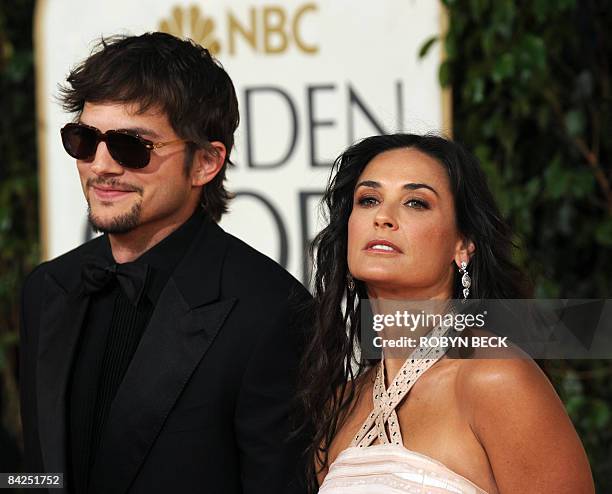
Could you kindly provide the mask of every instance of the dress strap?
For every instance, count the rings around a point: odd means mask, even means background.
[[[368,447],[377,437],[381,444],[393,443],[399,445],[403,444],[398,418],[395,409],[403,400],[418,378],[444,355],[447,351],[439,347],[417,347],[406,360],[395,377],[388,390],[385,385],[385,379],[384,356],[378,367],[373,390],[373,398],[374,408],[363,424],[351,443],[350,447]],[[438,326],[430,332],[429,337],[444,335],[448,330],[443,326]],[[388,425],[389,435],[387,433],[386,425]]]

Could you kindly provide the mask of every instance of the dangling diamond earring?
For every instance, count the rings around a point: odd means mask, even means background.
[[[468,298],[470,290],[469,289],[471,285],[471,278],[467,271],[467,262],[462,260],[461,264],[460,271],[463,275],[461,279],[461,283],[463,287],[464,302]]]
[[[351,274],[352,273],[348,273],[346,277],[347,278],[348,290],[352,293],[355,289],[355,285],[354,280]]]

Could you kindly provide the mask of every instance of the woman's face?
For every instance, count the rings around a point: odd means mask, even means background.
[[[367,165],[358,179],[354,192],[353,208],[348,222],[348,265],[353,277],[366,283],[369,295],[374,298],[411,299],[452,298],[454,274],[463,259],[467,262],[475,246],[470,242],[465,242],[456,227],[454,203],[447,172],[439,162],[414,148],[401,148],[379,154]]]

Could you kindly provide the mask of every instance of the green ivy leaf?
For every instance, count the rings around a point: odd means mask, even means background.
[[[571,185],[571,175],[566,170],[562,168],[560,158],[557,156],[550,164],[545,171],[544,176],[544,192],[546,197],[553,200],[557,200],[566,195]]]
[[[591,417],[593,421],[593,424],[596,429],[602,430],[607,427],[610,421],[611,415],[610,408],[607,403],[606,403],[600,399],[594,399],[592,402],[592,410]]]
[[[442,87],[446,87],[450,84],[451,80],[450,64],[448,61],[444,61],[440,66],[439,71],[439,82]]]
[[[532,0],[532,7],[537,20],[540,22],[544,21],[548,14],[550,4],[551,5],[549,0]]]
[[[562,381],[562,387],[567,394],[570,395],[582,394],[583,390],[583,385],[575,371],[569,369],[564,375]]]
[[[528,34],[523,37],[518,49],[521,54],[520,59],[521,63],[540,71],[546,69],[546,64],[547,52],[545,44],[542,38],[532,34]]]
[[[528,182],[525,187],[524,194],[527,201],[531,203],[540,193],[541,185],[541,181],[540,177],[532,177]]]
[[[425,57],[431,48],[435,43],[439,41],[439,36],[435,35],[426,40],[421,47],[418,54],[418,58],[421,59]]]
[[[514,75],[515,67],[515,63],[513,55],[510,53],[505,53],[496,61],[493,67],[492,78],[495,82],[500,82]]]
[[[482,16],[489,5],[489,0],[470,0],[470,8],[473,18],[477,19]]]
[[[487,29],[483,31],[481,38],[481,45],[484,52],[488,57],[493,53],[495,45],[495,33],[492,29]]]
[[[575,420],[578,418],[582,417],[582,410],[584,406],[586,400],[584,396],[576,395],[578,396],[572,396],[565,402],[566,409],[569,415]]]
[[[575,109],[568,112],[565,116],[565,125],[570,136],[575,137],[580,135],[583,133],[585,126],[585,121],[584,114],[579,110]]]
[[[574,172],[572,182],[572,195],[576,198],[584,198],[594,194],[595,192],[595,179],[593,175],[590,171],[586,170],[581,170]]]
[[[472,102],[476,104],[481,103],[484,99],[484,92],[485,86],[484,82],[482,78],[478,78],[471,80],[468,87],[470,88]]]

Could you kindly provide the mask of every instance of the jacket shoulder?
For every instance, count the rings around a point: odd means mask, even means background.
[[[303,296],[309,296],[305,287],[291,274],[275,261],[238,238],[226,232],[227,240],[227,252],[223,269],[225,278],[239,280],[243,288],[253,293],[264,291],[271,294],[276,293],[286,295],[287,291],[297,292]]]
[[[77,282],[80,276],[80,271],[75,267],[78,266],[83,255],[95,251],[100,248],[105,240],[103,236],[99,236],[53,259],[44,262],[35,267],[25,278],[23,286],[24,296],[35,287],[40,286],[46,275],[50,275],[63,286],[67,288]]]

